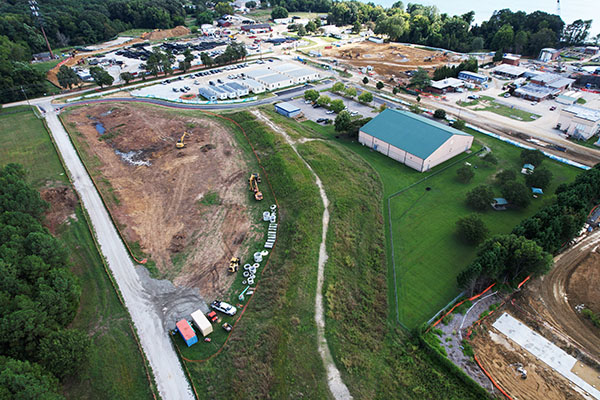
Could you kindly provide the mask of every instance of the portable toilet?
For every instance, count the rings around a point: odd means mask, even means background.
[[[205,337],[214,331],[212,325],[201,310],[197,310],[191,314],[191,316],[195,324],[203,335]]]
[[[194,331],[186,319],[183,319],[176,323],[176,326],[178,330],[188,347],[198,342],[198,338]]]

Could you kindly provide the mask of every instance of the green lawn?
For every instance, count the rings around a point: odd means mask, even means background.
[[[454,226],[458,219],[471,213],[464,203],[465,194],[474,187],[483,183],[492,183],[494,174],[502,168],[509,168],[519,171],[521,166],[519,158],[521,149],[474,131],[468,131],[475,136],[474,150],[479,150],[484,143],[499,160],[498,166],[491,166],[475,156],[467,161],[477,167],[473,181],[467,185],[456,182],[456,171],[463,163],[458,164],[419,184],[391,200],[392,221],[398,295],[398,312],[400,323],[412,329],[430,318],[459,293],[456,283],[456,277],[475,257],[476,249],[460,243],[454,236]],[[387,197],[425,177],[430,176],[457,160],[452,159],[428,172],[419,173],[377,152],[342,137],[339,143],[357,153],[373,167],[383,181],[384,217],[388,216]],[[551,170],[554,176],[553,182],[543,198],[535,199],[528,209],[522,211],[514,210],[499,212],[491,210],[480,215],[493,234],[510,232],[519,221],[533,214],[549,201],[550,196],[559,184],[572,181],[581,170],[545,158],[543,165]],[[296,136],[332,138],[336,135],[333,126],[324,126],[308,121],[298,124],[289,119],[275,117],[274,122],[285,123],[288,132],[295,131]],[[393,275],[388,220],[385,217],[386,251],[389,267],[389,280],[393,283]],[[394,285],[388,285],[390,320],[396,320]],[[523,176],[519,173],[519,180],[523,182]],[[500,190],[496,187],[496,192],[500,197]],[[306,129],[297,129],[302,125]]]
[[[539,115],[532,113],[516,108],[511,107],[498,103],[493,97],[485,96],[481,96],[482,99],[476,103],[474,102],[462,104],[467,106],[472,105],[481,104],[481,100],[487,101],[488,105],[483,108],[478,108],[474,110],[478,111],[488,111],[513,119],[525,122],[529,122],[534,120],[540,117]]]
[[[36,70],[44,73],[45,74],[51,69],[55,67],[63,59],[57,59],[49,61],[45,62],[33,63],[30,65]],[[56,94],[60,93],[62,89],[56,86],[49,81],[45,81],[46,93],[48,95],[52,94]]]
[[[271,9],[255,9],[254,11],[250,12],[246,15],[248,18],[253,19],[259,22],[264,22],[268,21],[271,17]]]
[[[59,228],[58,236],[67,248],[71,256],[73,272],[79,277],[82,290],[79,309],[71,327],[86,331],[92,338],[93,342],[90,353],[90,362],[86,365],[82,365],[78,376],[63,383],[63,393],[69,399],[143,399],[152,397],[148,381],[143,366],[143,360],[131,331],[129,315],[119,301],[116,293],[111,284],[88,228],[82,209],[78,206],[75,210],[75,216]],[[3,144],[0,148],[0,163],[17,162],[25,166],[30,182],[38,188],[51,185],[69,185],[68,181],[54,147],[44,126],[26,107],[22,107],[18,113],[10,113],[14,109],[5,109],[0,115],[0,136]]]
[[[133,37],[138,37],[145,32],[147,32],[150,30],[148,29],[130,29],[119,33],[118,36]]]

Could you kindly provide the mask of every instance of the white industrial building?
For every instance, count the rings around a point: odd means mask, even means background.
[[[294,80],[291,78],[278,73],[274,73],[274,74],[262,76],[255,79],[264,85],[267,90],[273,90],[290,86],[294,85]]]
[[[249,89],[238,83],[236,82],[233,81],[225,83],[225,85],[235,91],[238,97],[240,97],[245,96],[249,94]]]
[[[557,126],[562,131],[576,139],[583,140],[587,140],[600,132],[600,110],[593,109],[577,105],[572,105],[561,110]]]
[[[211,87],[207,86],[202,86],[198,88],[198,91],[199,95],[205,98],[210,101],[215,101],[219,98],[217,94]]]
[[[265,86],[261,83],[253,79],[245,79],[238,82],[245,87],[254,94],[257,94],[265,92]]]
[[[445,161],[470,149],[473,141],[473,136],[438,122],[410,112],[391,109],[387,109],[360,128],[358,139],[360,143],[373,149],[420,172],[427,171]]]

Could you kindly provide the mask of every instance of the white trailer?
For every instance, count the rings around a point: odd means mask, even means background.
[[[214,331],[212,325],[201,310],[197,310],[191,314],[191,316],[195,324],[198,328],[204,337],[205,337]]]

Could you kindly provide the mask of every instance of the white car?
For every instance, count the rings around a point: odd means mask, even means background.
[[[211,303],[211,307],[215,310],[231,316],[235,315],[237,311],[236,307],[233,306],[225,302],[221,301],[213,301],[213,303]]]
[[[356,116],[360,114],[356,111],[350,111],[350,115],[352,116]]]
[[[333,110],[330,110],[326,111],[326,114],[332,114],[335,112]]]

